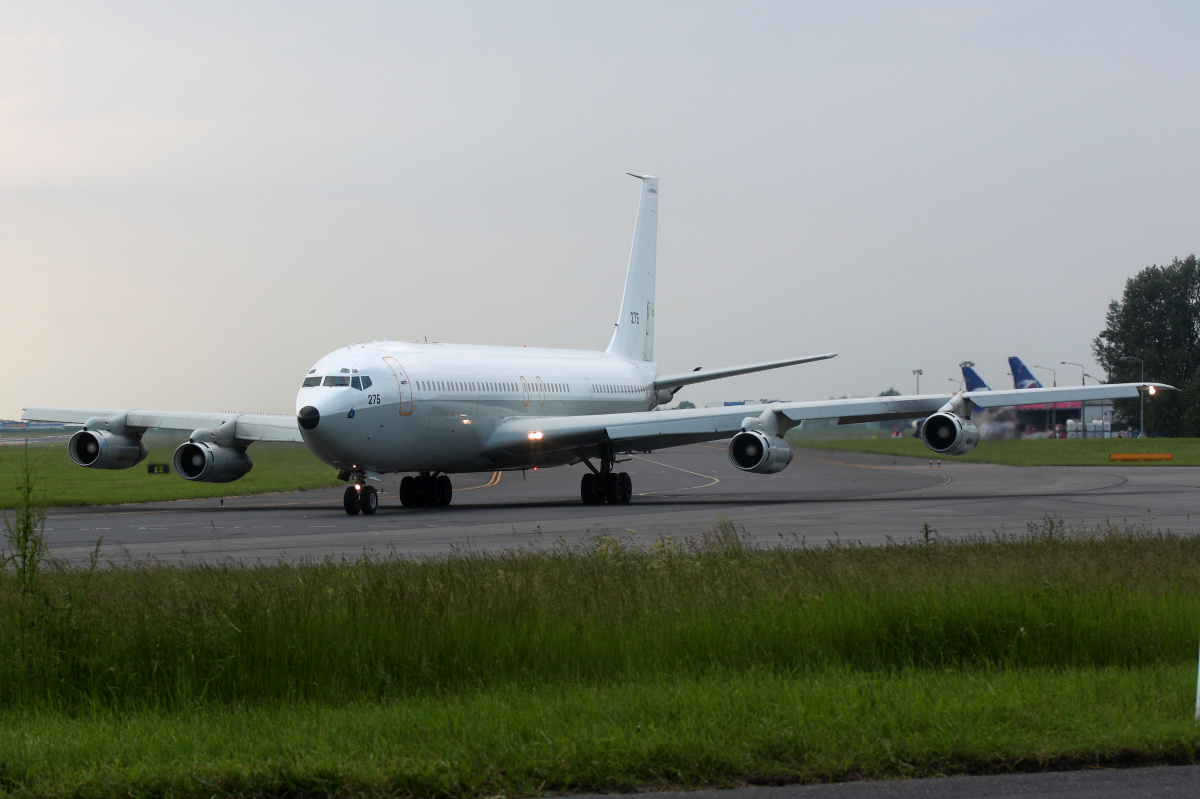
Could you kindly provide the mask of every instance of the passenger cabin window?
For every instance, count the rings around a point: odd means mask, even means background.
[[[331,375],[325,377],[323,385],[327,387],[346,387],[350,386],[350,377],[347,375],[339,375],[335,376]]]
[[[302,387],[306,388],[309,387],[315,387],[320,385],[322,378],[319,376],[312,377],[306,377],[303,381]]]

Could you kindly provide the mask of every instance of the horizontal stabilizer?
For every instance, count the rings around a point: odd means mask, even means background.
[[[654,386],[656,390],[670,389],[735,376],[828,359],[836,357],[836,353],[821,354],[719,369],[704,370],[672,375],[661,376],[655,380]]]

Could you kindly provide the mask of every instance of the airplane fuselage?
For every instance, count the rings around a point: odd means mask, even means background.
[[[306,445],[321,460],[341,470],[373,472],[472,472],[560,465],[578,460],[572,452],[482,456],[482,449],[499,424],[515,417],[552,417],[651,410],[658,403],[653,385],[657,365],[593,351],[426,343],[378,342],[353,345],[330,353],[315,364],[296,396],[297,415],[317,411],[315,426],[301,430]]]

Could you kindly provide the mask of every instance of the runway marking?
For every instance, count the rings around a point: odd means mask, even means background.
[[[502,476],[502,472],[498,470],[493,472],[492,476],[488,483],[464,488],[456,489],[459,492],[472,490],[494,486],[499,483]]]
[[[719,478],[692,471],[676,466],[652,460],[643,456],[634,455],[633,458],[676,470],[711,480],[711,482],[705,484],[677,489],[670,489],[674,491],[691,490],[708,487],[720,482]],[[652,492],[636,493],[635,496],[650,496],[665,493],[660,491],[658,492]]]

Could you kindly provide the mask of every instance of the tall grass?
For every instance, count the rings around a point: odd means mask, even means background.
[[[753,669],[786,675],[840,668],[862,670],[1117,667],[1184,663],[1194,657],[1200,609],[1200,540],[1117,526],[1069,531],[1051,517],[1022,538],[916,542],[882,547],[756,548],[727,523],[695,540],[639,548],[607,536],[582,545],[488,557],[468,553],[416,560],[393,557],[256,566],[148,564],[90,571],[56,570],[45,574],[37,594],[21,594],[11,574],[0,576],[0,711],[35,708],[71,712],[111,708],[175,710],[227,704],[363,700],[449,693],[505,685],[640,681]]]

